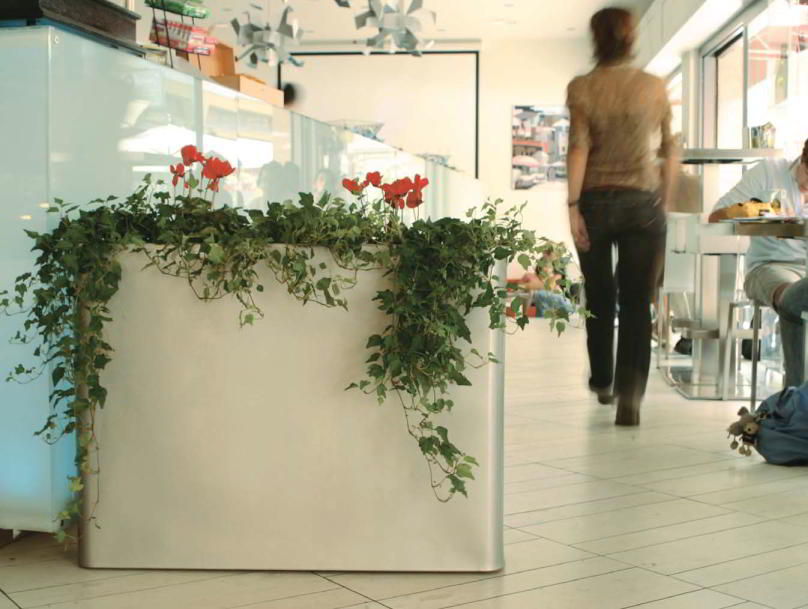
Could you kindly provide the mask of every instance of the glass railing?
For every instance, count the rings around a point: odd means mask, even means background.
[[[147,174],[169,181],[168,165],[178,162],[180,148],[189,143],[229,160],[238,171],[223,184],[216,203],[255,209],[269,200],[297,199],[298,191],[319,193],[325,190],[342,195],[341,179],[379,170],[388,180],[420,173],[432,182],[426,192],[425,215],[462,217],[467,209],[483,202],[482,186],[474,178],[349,131],[281,109],[213,83],[150,63],[136,56],[56,28],[39,26],[0,29],[0,99],[0,126],[5,145],[0,148],[0,210],[0,289],[8,289],[17,275],[29,269],[34,259],[31,242],[22,229],[42,231],[56,224],[43,208],[56,197],[78,204],[109,195],[127,196]],[[0,528],[43,530],[58,529],[55,516],[68,498],[65,476],[72,465],[72,445],[66,439],[51,448],[32,434],[48,417],[49,374],[45,374],[25,385],[0,383]],[[0,378],[29,355],[27,348],[7,343],[20,324],[20,318],[0,318]]]

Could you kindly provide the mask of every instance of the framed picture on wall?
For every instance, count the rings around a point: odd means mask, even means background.
[[[570,115],[564,106],[517,105],[512,107],[512,156],[511,160],[512,178],[512,188],[516,190],[540,189],[545,185],[557,186],[559,182],[567,181],[566,159],[569,140]]]

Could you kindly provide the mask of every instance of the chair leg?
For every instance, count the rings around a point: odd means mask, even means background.
[[[721,395],[722,399],[726,400],[730,399],[729,391],[730,367],[731,354],[735,343],[733,336],[733,329],[735,325],[736,309],[733,303],[729,303],[728,312],[725,329],[724,327],[719,343],[720,347],[721,377]]]
[[[759,339],[759,331],[761,323],[761,308],[756,302],[754,306],[753,323],[752,354],[752,367],[751,388],[750,411],[754,412],[756,408],[757,388],[758,343]]]

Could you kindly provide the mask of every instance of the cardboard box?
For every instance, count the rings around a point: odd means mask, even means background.
[[[214,76],[213,80],[247,95],[258,98],[276,106],[283,107],[284,103],[284,98],[283,91],[273,88],[262,81],[247,75],[241,74],[235,75]]]
[[[190,56],[186,53],[177,51],[177,55],[187,61],[192,65],[199,68],[203,75],[212,78],[219,76],[235,75],[235,67],[234,52],[232,48],[228,45],[218,42],[215,46],[215,48],[211,55],[194,55]]]

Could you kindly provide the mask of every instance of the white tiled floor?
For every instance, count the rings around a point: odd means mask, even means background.
[[[598,406],[585,389],[586,362],[582,330],[572,329],[558,340],[537,323],[508,338],[506,416],[506,570],[493,574],[242,573],[230,572],[89,571],[77,568],[73,552],[65,553],[46,536],[33,536],[0,550],[0,609],[39,607],[86,609],[204,609],[246,607],[253,609],[436,609],[459,606],[468,609],[604,608],[701,609],[808,608],[808,469],[768,466],[759,457],[745,458],[729,450],[725,431],[739,404],[683,400],[653,371],[640,428],[615,428],[613,407]]]

